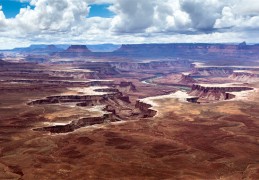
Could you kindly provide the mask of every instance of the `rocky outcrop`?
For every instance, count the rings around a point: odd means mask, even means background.
[[[60,50],[61,45],[56,48],[52,46],[46,48],[46,45],[44,45],[45,50],[39,50],[45,52],[53,52],[51,55],[54,57],[65,57],[69,58],[80,57],[98,58],[119,59],[121,58],[126,59],[165,59],[172,58],[193,59],[214,60],[218,58],[228,58],[231,60],[241,60],[245,58],[248,59],[254,59],[259,57],[259,44],[251,45],[247,45],[246,43],[236,44],[220,44],[198,43],[173,43],[169,44],[133,44],[123,45],[118,49],[112,52],[92,52],[84,45],[72,45],[66,51]],[[41,45],[35,48],[30,48],[23,50],[22,49],[18,50],[18,49],[10,51],[11,52],[19,52],[24,54],[28,54],[27,51],[44,47]]]
[[[88,71],[90,72],[84,72],[83,69],[80,73],[80,70],[74,71],[73,70],[69,71],[60,71],[56,70],[58,71],[50,71],[47,73],[51,76],[58,77],[63,77],[70,78],[78,80],[96,79],[99,79],[98,73],[96,72]]]
[[[139,100],[136,102],[136,103],[135,107],[141,110],[144,118],[148,117],[152,117],[156,115],[158,113],[154,110],[150,108],[153,107],[149,104],[143,102]]]
[[[29,54],[29,55],[25,57],[25,60],[28,62],[42,63],[47,61],[48,59],[48,57],[44,55]]]
[[[199,98],[200,97],[189,97],[191,98],[186,98],[187,103],[188,102],[195,103],[200,103],[198,102]]]
[[[47,131],[53,133],[62,133],[71,132],[79,128],[96,124],[101,124],[107,121],[116,121],[127,120],[152,117],[156,115],[156,111],[151,109],[151,105],[138,101],[135,104],[131,102],[129,96],[123,95],[118,89],[112,88],[108,88],[104,89],[98,89],[94,91],[110,93],[109,94],[95,95],[73,95],[55,96],[51,96],[44,99],[41,99],[30,102],[28,105],[54,104],[65,103],[74,103],[78,106],[85,107],[90,107],[100,105],[104,106],[103,111],[104,115],[100,117],[92,117],[82,118],[78,120],[75,120],[68,124],[38,128],[34,129],[36,131]],[[135,87],[131,82],[122,82],[116,86],[127,87]]]
[[[148,57],[152,58],[163,57],[182,57],[189,58],[198,57],[204,59],[212,59],[216,57],[230,57],[234,60],[235,59],[239,59],[242,57],[246,57],[247,55],[257,57],[259,56],[259,45],[248,45],[244,43],[233,45],[235,44],[220,44],[198,43],[177,43],[173,44],[140,44],[122,45],[122,47],[114,52],[117,56],[146,58]]]
[[[98,44],[94,45],[87,45],[88,49],[92,51],[93,52],[112,52],[120,48],[121,46],[122,45],[110,44]]]
[[[110,63],[106,62],[86,62],[84,63],[79,65],[79,68],[82,69],[86,69],[90,70],[94,72],[99,76],[97,77],[103,78],[107,78],[111,76],[115,77],[120,75],[120,71]]]
[[[84,57],[90,55],[91,53],[92,52],[88,49],[86,45],[71,45],[69,48],[64,51],[57,53],[53,54],[56,56],[70,58],[80,57]]]
[[[72,45],[64,52],[77,53],[87,53],[91,52],[87,47],[86,45]]]
[[[192,75],[197,76],[213,76],[222,77],[226,77],[232,74],[233,73],[233,69],[232,68],[224,67],[206,67],[204,68],[197,68],[193,69]]]
[[[228,77],[228,78],[232,80],[242,82],[251,83],[259,81],[259,74],[254,74],[247,72],[235,72]]]
[[[252,90],[254,89],[250,87],[246,87],[244,86],[245,87],[239,86],[241,87],[237,86],[225,87],[219,87],[211,86],[211,88],[208,84],[208,86],[204,86],[195,84],[192,87],[192,91],[196,91],[195,90],[206,92],[211,91],[229,92],[238,92],[248,90]]]
[[[181,74],[178,82],[180,84],[186,84],[187,85],[192,84],[196,82],[190,75],[185,75]]]
[[[98,80],[86,81],[82,81],[66,80],[58,79],[52,77],[49,79],[53,79],[54,80],[40,79],[25,79],[9,80],[5,80],[5,82],[25,83],[38,84],[46,84],[50,85],[54,87],[55,86],[64,86],[66,87],[81,86],[87,87],[92,86],[113,86],[113,83],[110,81],[102,81]]]
[[[154,79],[153,82],[157,84],[164,85],[182,85],[191,86],[196,82],[190,75],[178,74],[169,74],[171,75],[163,76],[164,77]]]
[[[60,52],[64,50],[64,49],[55,45],[32,45],[28,47],[18,48],[16,48],[12,50],[7,51],[9,52],[20,53],[22,54],[33,55],[51,55],[49,54]]]
[[[170,61],[160,61],[142,62],[141,63],[135,62],[112,62],[111,65],[122,71],[130,71],[135,70],[133,71],[154,70],[158,70],[172,68],[170,69],[175,68],[173,69],[181,68],[190,69],[192,66],[191,62],[187,60],[174,60]],[[180,69],[182,70],[184,69]]]
[[[36,100],[29,103],[28,104],[28,105],[45,104],[55,104],[62,103],[85,102],[100,102],[100,103],[110,98],[118,98],[123,96],[121,92],[117,91],[118,92],[113,92],[112,94],[96,95],[73,95],[55,96],[50,96],[44,99]]]
[[[231,99],[235,97],[236,96],[230,93],[233,92],[239,92],[249,90],[253,90],[253,88],[247,87],[230,86],[228,87],[215,87],[196,85],[194,84],[192,87],[191,91],[188,94],[194,97],[186,101],[193,102],[205,103],[208,102],[219,101]]]
[[[75,120],[68,124],[64,125],[49,126],[47,127],[38,128],[32,129],[35,131],[47,131],[53,133],[64,133],[73,132],[73,131],[82,127],[88,126],[96,124],[100,124],[104,123],[105,120],[112,120],[111,115],[107,114],[104,115],[100,117],[94,117],[84,118],[77,120]]]
[[[53,133],[65,133],[72,132],[75,130],[80,128],[97,124],[102,124],[107,121],[111,122],[120,121],[125,119],[124,117],[118,114],[118,109],[112,104],[108,105],[107,104],[103,110],[107,112],[103,116],[97,117],[92,117],[82,118],[78,120],[74,120],[70,123],[69,124],[61,125],[50,126],[32,129],[35,131],[45,131]],[[152,117],[156,115],[156,111],[155,111],[151,109],[151,105],[138,101],[137,102],[135,106],[135,107],[132,111],[131,115],[134,117],[134,116],[138,116],[138,118],[145,118]],[[86,106],[93,105],[86,102],[82,102],[84,103],[79,103],[76,105],[81,106]],[[119,98],[125,102],[130,103],[129,99],[125,97],[123,97]]]
[[[119,83],[121,84],[116,85],[116,88],[120,89],[122,92],[133,92],[137,91],[136,86],[131,82],[122,81],[122,82]]]

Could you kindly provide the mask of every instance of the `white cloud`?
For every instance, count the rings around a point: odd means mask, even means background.
[[[236,42],[245,40],[252,42],[259,42],[259,4],[258,0],[165,0],[68,0],[19,0],[25,2],[30,2],[34,7],[33,9],[29,7],[21,9],[19,14],[14,18],[6,19],[0,5],[0,42],[8,42],[2,43],[0,48],[7,46],[11,47],[33,43],[103,43],[107,42],[122,43],[163,42]],[[90,11],[89,4],[102,4],[104,3],[113,4],[108,8],[116,14],[111,18],[94,17],[88,18],[87,15]]]
[[[199,30],[212,30],[216,21],[216,19],[220,17],[220,14],[222,7],[218,0],[180,0],[180,2],[182,10],[183,10],[189,14],[190,20],[191,18],[193,28]]]
[[[2,10],[2,6],[0,6],[0,31],[4,29],[5,29],[5,16]]]
[[[228,28],[233,31],[244,31],[244,32],[252,30],[259,30],[259,2],[255,0],[240,0],[239,3],[232,1],[226,6],[222,9],[221,17],[216,20],[215,27],[218,28]]]
[[[117,14],[113,20],[112,24],[115,31],[124,33],[135,32],[141,32],[152,25],[154,17],[154,1],[152,0],[146,1],[148,0],[125,0],[123,1],[119,1],[110,8],[115,14]]]
[[[38,33],[38,31],[44,33],[49,31],[60,32],[68,31],[71,27],[81,23],[81,21],[85,18],[88,13],[88,7],[86,1],[74,0],[73,1],[67,0],[35,0],[31,2],[35,7],[34,9],[26,8],[21,9],[20,13],[16,17],[13,23],[18,27],[22,26],[27,32],[34,32]]]

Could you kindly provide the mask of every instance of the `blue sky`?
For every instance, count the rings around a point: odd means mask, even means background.
[[[19,12],[21,8],[24,8],[28,6],[29,4],[28,2],[24,2],[22,3],[18,1],[12,0],[0,0],[0,4],[2,7],[2,9],[7,19],[8,18],[14,18]]]
[[[108,7],[111,5],[109,4],[92,4],[94,5],[90,5],[90,11],[88,17],[102,17],[109,18],[114,16],[114,13],[108,10]]]
[[[19,13],[21,8],[25,8],[28,6],[32,7],[30,8],[32,9],[35,7],[30,5],[29,2],[21,2],[17,0],[0,0],[0,4],[2,7],[2,9],[7,19],[8,18],[13,18]],[[114,13],[108,10],[108,7],[111,5],[109,4],[90,4],[90,11],[87,17],[100,17],[109,18],[114,16]]]

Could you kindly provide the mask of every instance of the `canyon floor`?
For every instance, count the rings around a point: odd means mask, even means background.
[[[221,67],[216,66],[202,67],[196,62],[179,60],[158,62],[152,61],[126,63],[122,62],[105,62],[101,60],[97,62],[71,62],[36,64],[30,63],[9,63],[1,62],[0,95],[0,179],[234,179],[259,179],[259,90],[258,77],[253,74],[259,71],[256,67]]]

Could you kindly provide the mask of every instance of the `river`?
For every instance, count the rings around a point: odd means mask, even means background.
[[[141,81],[142,83],[156,86],[161,86],[172,87],[180,90],[189,91],[190,89],[191,88],[183,85],[165,85],[154,83],[153,80],[166,76],[167,75],[159,73],[154,76],[149,78],[146,78]]]

